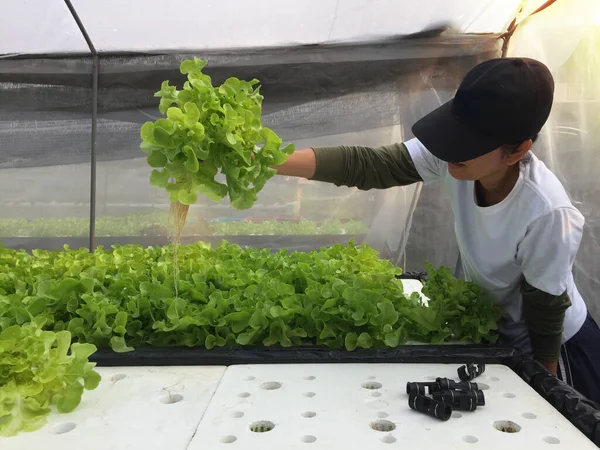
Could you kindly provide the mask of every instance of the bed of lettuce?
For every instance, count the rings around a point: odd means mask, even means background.
[[[179,246],[179,294],[175,296],[172,247],[116,246],[110,249],[46,251],[36,250],[31,253],[0,248],[0,436],[10,436],[22,431],[31,431],[43,426],[50,411],[69,412],[77,406],[85,389],[94,389],[101,379],[88,359],[98,348],[110,348],[117,352],[127,352],[143,346],[185,346],[209,349],[219,346],[321,346],[352,351],[358,348],[393,348],[409,341],[440,343],[450,341],[495,342],[500,310],[492,303],[483,299],[478,286],[454,278],[448,269],[428,267],[429,280],[422,291],[430,299],[426,304],[418,294],[405,295],[399,269],[379,256],[372,248],[353,244],[337,245],[308,253],[251,249],[224,242],[214,248],[204,243]]]
[[[110,250],[100,248],[94,253],[66,248],[56,252],[37,250],[31,253],[0,248],[0,330],[42,319],[45,329],[57,332],[68,331],[75,342],[88,343],[123,353],[140,346],[182,346],[212,348],[216,346],[278,345],[285,346],[313,345],[347,349],[397,346],[410,340],[431,343],[454,341],[495,341],[499,309],[483,298],[477,286],[454,278],[446,268],[429,269],[430,280],[423,290],[430,299],[426,306],[418,295],[406,296],[397,276],[400,270],[367,246],[339,245],[308,253],[251,249],[224,242],[214,248],[204,243],[179,246],[178,296],[175,296],[172,247],[116,246]]]

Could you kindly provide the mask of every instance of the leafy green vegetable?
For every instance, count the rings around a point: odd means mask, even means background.
[[[33,431],[43,426],[53,405],[61,413],[71,412],[79,405],[84,389],[91,390],[96,388],[100,381],[100,375],[94,371],[95,363],[88,362],[88,357],[97,350],[93,344],[76,343],[71,345],[71,334],[67,331],[42,331],[43,320],[34,320],[22,326],[14,325],[5,327],[0,334],[0,436],[12,436],[22,431]],[[24,315],[28,315],[28,311],[24,308]]]
[[[367,246],[337,245],[311,253],[246,249],[225,242],[213,249],[209,244],[182,245],[178,250],[178,296],[174,294],[173,257],[172,247],[115,246],[112,250],[98,249],[93,254],[84,249],[53,252],[36,250],[31,255],[23,251],[0,249],[0,329],[42,319],[47,330],[70,332],[75,341],[90,343],[122,352],[141,346],[196,346],[209,348],[234,345],[266,345],[295,346],[311,344],[333,348],[370,348],[397,347],[410,339],[425,342],[444,342],[452,340],[493,340],[498,315],[496,307],[479,299],[478,290],[470,284],[454,279],[446,269],[430,270],[431,280],[424,291],[432,297],[430,305],[424,305],[417,293],[408,297],[404,294],[401,281],[396,278],[400,270]]]
[[[282,140],[271,129],[263,127],[261,118],[263,96],[259,93],[258,80],[245,81],[232,77],[219,86],[213,86],[211,78],[202,71],[208,61],[196,58],[181,62],[180,71],[188,77],[180,92],[166,80],[155,95],[160,98],[159,111],[167,116],[152,122],[146,122],[141,128],[141,149],[146,153],[149,166],[153,168],[150,178],[151,185],[166,189],[172,202],[187,205],[196,203],[198,192],[217,202],[228,195],[233,207],[239,209],[248,209],[253,205],[265,184],[275,173],[271,166],[283,163],[294,150],[292,145],[282,148]],[[217,180],[218,173],[225,177],[225,184]]]
[[[437,270],[427,262],[428,280],[422,291],[430,300],[428,306],[428,315],[422,317],[422,324],[431,331],[425,335],[433,342],[442,341],[448,336],[452,336],[456,339],[467,340],[478,343],[485,337],[489,341],[496,342],[498,336],[491,333],[497,329],[497,324],[502,315],[500,308],[494,304],[492,300],[483,296],[480,288],[476,284],[459,280],[453,277],[449,269],[443,267]]]

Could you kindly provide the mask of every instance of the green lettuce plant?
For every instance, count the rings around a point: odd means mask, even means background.
[[[216,247],[201,243],[179,246],[178,296],[174,291],[175,276],[172,246],[144,248],[138,245],[116,246],[109,250],[98,248],[93,254],[84,249],[52,252],[37,250],[32,254],[0,248],[0,329],[44,319],[44,328],[56,332],[69,330],[75,342],[90,343],[119,352],[127,352],[142,346],[179,346],[209,348],[227,346],[290,346],[313,345],[332,348],[394,348],[410,340],[431,343],[454,341],[482,342],[495,340],[500,311],[493,303],[483,299],[476,285],[454,278],[447,269],[429,267],[429,280],[423,291],[431,299],[426,305],[417,294],[407,295],[398,276],[401,270],[379,256],[372,248],[351,243],[305,253],[246,248],[224,242]]]
[[[67,331],[43,331],[41,325],[46,321],[42,318],[23,325],[8,326],[0,332],[0,436],[12,436],[22,431],[32,431],[44,426],[47,417],[53,407],[61,413],[71,412],[79,405],[84,389],[90,390],[96,388],[100,381],[100,376],[94,369],[95,364],[88,361],[89,356],[96,351],[96,347],[88,343],[71,343],[71,334]]]
[[[208,61],[196,58],[181,62],[180,71],[188,77],[181,90],[165,81],[155,96],[160,98],[159,112],[167,115],[153,122],[146,122],[141,129],[141,148],[147,155],[147,162],[153,168],[149,182],[154,186],[167,189],[172,203],[187,205],[196,203],[198,192],[217,202],[228,196],[234,209],[248,209],[253,205],[265,184],[276,172],[270,166],[282,164],[295,149],[292,145],[282,148],[282,139],[270,129],[262,126],[261,114],[263,96],[259,93],[258,80],[244,81],[232,76],[219,86],[213,86],[211,77],[202,71]],[[217,176],[220,172],[224,176],[225,182],[218,181]]]

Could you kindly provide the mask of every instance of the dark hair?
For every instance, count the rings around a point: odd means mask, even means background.
[[[515,144],[506,144],[500,147],[504,155],[507,156],[511,155],[511,154],[516,152],[521,144],[522,143],[519,143]],[[521,162],[526,163],[528,163],[531,159],[531,154],[528,152],[521,160]],[[539,136],[539,133],[537,134],[531,138],[533,144],[534,143],[535,143]]]

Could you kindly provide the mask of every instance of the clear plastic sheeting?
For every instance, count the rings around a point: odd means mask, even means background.
[[[75,5],[99,51],[135,51],[152,52],[170,50],[245,48],[308,45],[332,42],[350,42],[380,39],[416,33],[440,23],[450,24],[458,33],[495,33],[503,31],[516,13],[520,0],[456,0],[450,1],[428,0],[417,2],[409,0],[329,0],[300,2],[291,0],[263,0],[248,7],[248,3],[243,0],[189,2],[185,0],[174,0],[169,3],[169,11],[173,11],[176,30],[158,33],[153,30],[167,29],[171,25],[164,15],[155,13],[165,6],[157,0],[131,0],[127,2],[112,0],[97,3],[86,0],[73,0]],[[219,32],[215,32],[215,22],[219,23]]]
[[[92,96],[91,82],[92,70],[92,59],[84,57],[77,59],[77,73],[70,73],[76,65],[67,61],[56,65],[53,71],[49,66],[42,67],[33,60],[20,60],[0,59],[0,236],[7,237],[52,237],[76,218],[78,233],[86,238],[80,243],[85,247],[89,241],[90,218],[91,152],[90,148],[92,119],[89,107],[80,109],[73,108],[73,101],[89,106]],[[54,72],[54,81],[33,81],[30,76],[37,76],[43,71]],[[16,66],[26,75],[19,81],[11,75]],[[36,240],[18,245],[33,249]],[[0,238],[0,243],[10,246],[10,242]]]
[[[0,4],[2,11],[0,15],[0,58],[10,56],[24,54],[37,54],[68,53],[89,54],[89,49],[72,16],[63,0],[3,0]]]
[[[594,0],[562,0],[520,23],[510,41],[508,56],[525,56],[544,61],[553,72],[556,84],[555,100],[550,118],[533,150],[557,176],[570,195],[575,206],[580,209],[586,220],[584,235],[575,264],[574,272],[577,285],[595,319],[600,321],[600,267],[597,262],[600,254],[600,200],[598,178],[600,171],[600,154],[598,146],[600,139],[600,86],[597,75],[600,71],[600,3]],[[452,215],[442,187],[435,184],[423,188],[413,219],[407,249],[408,266],[413,270],[423,270],[422,260],[427,259],[435,265],[442,264],[455,269],[458,275],[462,274],[455,236]],[[441,97],[438,106],[446,100]]]
[[[413,59],[412,55],[438,52],[449,40],[441,37],[416,43],[395,45],[396,60],[381,50],[382,60],[362,61],[372,47],[354,49],[351,60],[334,64],[307,62],[296,64],[274,63],[257,67],[250,66],[229,67],[230,61],[219,56],[212,60],[208,70],[217,82],[233,72],[247,78],[255,76],[261,80],[265,97],[263,121],[298,148],[331,145],[365,145],[376,146],[403,140],[413,121],[442,98],[448,98],[463,74],[476,62],[497,54],[498,44],[497,39],[489,38],[475,42],[468,40],[461,44],[451,37],[453,58],[446,52],[442,58]],[[215,221],[233,220],[276,220],[289,222],[312,221],[319,223],[341,222],[337,229],[329,227],[325,234],[339,235],[336,239],[323,240],[321,236],[289,236],[285,239],[263,238],[262,242],[255,240],[254,245],[310,249],[335,242],[345,242],[350,238],[372,245],[396,263],[406,267],[405,248],[412,216],[420,186],[368,192],[313,182],[275,177],[263,190],[256,205],[249,211],[234,210],[225,203],[215,205],[205,200],[191,210],[192,225],[188,225],[183,234],[211,232]],[[136,192],[142,196],[123,203],[122,212],[128,208],[127,204],[147,205],[152,202],[164,210],[167,206],[165,194],[147,187],[147,168],[144,160],[125,165],[117,161],[100,163],[98,214],[102,215]],[[125,84],[129,78],[134,76],[139,86],[159,85],[159,73],[148,71],[145,79],[143,70],[153,59],[158,60],[164,70],[172,70],[183,55],[165,67],[165,58],[151,57],[138,60],[140,70],[127,66],[135,75],[120,75],[119,80]],[[117,140],[113,131],[112,138],[122,146],[118,151],[113,147],[99,146],[99,160],[109,159],[107,151],[114,155],[135,155],[138,142],[137,129],[131,130],[127,124]],[[156,115],[155,102],[129,105],[128,111],[101,111],[101,120],[118,115],[140,123]],[[122,71],[118,59],[103,65],[103,81],[109,83],[109,70]],[[113,196],[102,197],[103,182],[110,191],[112,186],[131,186],[125,191],[112,187]],[[101,91],[100,102],[107,105],[118,93],[107,89],[105,98]],[[279,61],[298,56],[291,53],[279,56]],[[119,96],[137,98],[121,89]],[[98,142],[106,142],[101,129]],[[226,233],[217,233],[236,242]],[[163,78],[176,74],[166,71]],[[272,57],[262,55],[263,61]]]
[[[98,52],[135,52],[154,53],[199,50],[245,48],[266,48],[377,40],[403,36],[422,31],[440,24],[448,24],[458,33],[498,33],[503,32],[518,10],[521,0],[427,0],[416,2],[409,0],[324,0],[318,1],[264,0],[250,4],[244,0],[206,0],[200,1],[172,0],[166,4],[158,0],[104,0],[100,2],[84,0],[71,1]],[[0,19],[0,54],[56,54],[89,52],[63,0],[5,0],[2,5],[5,12]]]
[[[583,239],[575,265],[575,277],[577,285],[595,319],[600,321],[600,267],[598,260],[600,253],[600,187],[598,180],[600,169],[600,85],[597,75],[600,71],[600,3],[595,0],[564,0],[526,20],[516,31],[511,41],[510,54],[533,57],[546,63],[553,72],[556,84],[555,103],[542,137],[533,149],[557,176],[586,220]]]
[[[256,52],[257,65],[251,52],[207,52],[209,63],[206,69],[216,84],[233,75],[244,79],[259,78],[264,96],[263,122],[298,148],[331,145],[383,145],[404,139],[413,121],[444,98],[449,98],[464,73],[476,63],[498,54],[498,40],[495,36],[475,37],[443,35],[359,46],[317,48],[309,52],[295,49]],[[87,246],[89,210],[84,200],[90,191],[72,186],[89,186],[90,78],[80,58],[53,58],[0,60],[0,92],[4,100],[0,105],[0,168],[4,184],[12,186],[18,195],[3,198],[0,213],[0,236],[7,247],[59,248],[65,243],[75,247]],[[310,250],[351,240],[370,244],[397,264],[408,267],[404,251],[420,186],[382,190],[366,191],[277,176],[266,185],[252,209],[234,210],[226,200],[216,204],[201,196],[197,204],[192,207],[184,230],[185,242],[226,240],[259,247]],[[97,244],[132,243],[155,245],[166,243],[168,199],[165,191],[149,186],[150,170],[140,149],[140,125],[159,116],[157,99],[153,96],[164,79],[182,85],[179,63],[197,53],[130,57],[101,56],[98,95],[96,189],[94,200]]]

